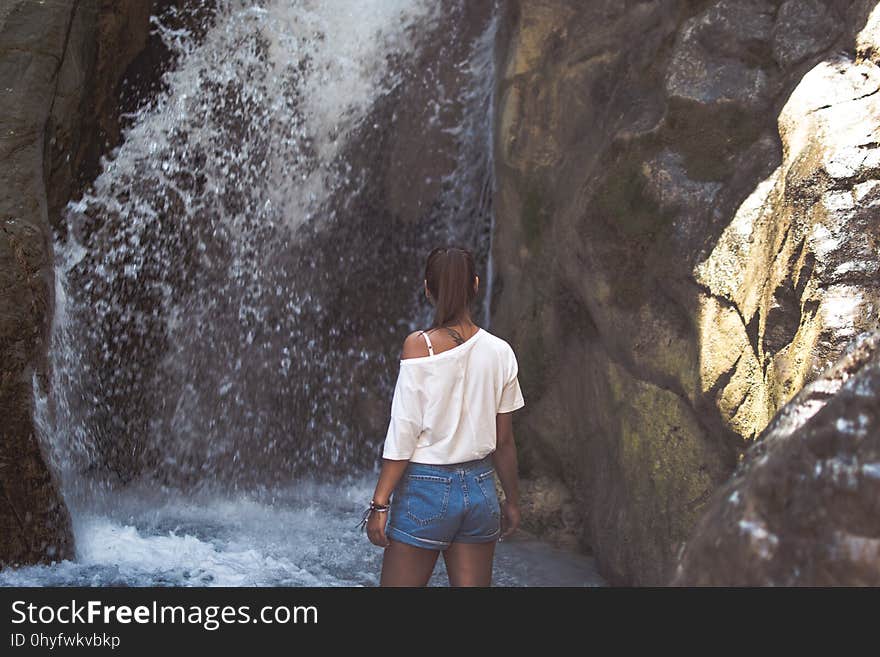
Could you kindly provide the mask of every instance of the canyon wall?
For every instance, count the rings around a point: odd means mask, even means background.
[[[880,407],[880,333],[868,330],[849,341],[842,357],[809,382],[779,411],[746,454],[732,478],[714,494],[687,543],[672,583],[680,585],[745,586],[876,586],[880,581],[880,525],[877,500],[880,465],[878,414]],[[820,182],[797,187],[807,220],[790,223],[788,244],[800,241],[809,244],[803,266],[821,269],[813,285],[808,274],[799,274],[812,297],[801,307],[820,319],[804,337],[823,344],[822,335],[846,338],[863,326],[876,326],[880,260],[880,154],[877,140],[880,123],[880,56],[880,11],[875,9],[865,28],[856,37],[855,58],[837,56],[819,63],[801,81],[780,116],[790,184],[809,179]],[[793,301],[783,293],[774,309]],[[782,248],[789,260],[798,254]]]
[[[69,516],[37,436],[33,418],[35,397],[46,395],[48,382],[47,344],[53,309],[54,283],[51,232],[62,208],[95,168],[101,153],[118,138],[117,90],[122,73],[147,41],[150,3],[139,0],[74,0],[40,3],[24,0],[11,0],[0,7],[0,223],[0,487],[0,565],[64,559],[73,555],[73,543]]]
[[[733,471],[747,447],[791,398],[841,356],[855,334],[878,327],[877,129],[876,2],[806,1],[635,2],[541,0],[508,4],[499,36],[495,156],[497,176],[493,328],[510,338],[520,360],[520,378],[529,405],[516,420],[525,477],[563,481],[569,492],[568,517],[576,513],[580,544],[595,551],[602,574],[613,583],[667,584],[686,539],[712,496]]]

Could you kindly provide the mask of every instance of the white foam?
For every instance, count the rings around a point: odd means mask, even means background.
[[[333,482],[306,481],[282,493],[266,494],[261,500],[253,496],[181,495],[179,491],[156,491],[147,486],[96,496],[87,508],[74,509],[77,558],[52,565],[5,569],[0,574],[0,586],[376,586],[381,569],[382,549],[372,545],[358,528],[364,501],[369,499],[375,475]],[[559,550],[540,542],[523,538],[499,545],[494,578],[496,584],[514,586],[545,585],[593,586],[601,583],[589,558]],[[446,585],[446,575],[440,558],[431,585]]]

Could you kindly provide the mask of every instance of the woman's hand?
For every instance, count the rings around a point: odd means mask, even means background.
[[[506,538],[516,531],[520,523],[521,516],[519,506],[505,499],[501,504],[502,510],[501,526],[502,530],[501,539]]]
[[[373,511],[370,515],[367,522],[366,529],[369,540],[375,545],[383,548],[388,547],[390,543],[385,534],[385,528],[388,512],[381,512]]]
[[[381,472],[372,499],[376,504],[390,504],[391,497],[405,471],[409,461],[383,458]],[[390,512],[390,507],[388,511],[382,512],[373,511],[368,517],[366,527],[367,534],[372,543],[383,548],[388,547],[390,543],[385,534],[385,528]]]

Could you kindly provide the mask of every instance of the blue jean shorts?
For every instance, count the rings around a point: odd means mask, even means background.
[[[445,550],[453,542],[478,543],[496,541],[500,536],[500,506],[494,482],[494,468],[490,454],[482,459],[454,464],[426,464],[409,462],[392,494],[386,534],[389,539],[428,549]]]

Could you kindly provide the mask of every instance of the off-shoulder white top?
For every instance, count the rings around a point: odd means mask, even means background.
[[[478,459],[494,451],[496,444],[496,414],[515,411],[525,404],[518,380],[518,363],[513,350],[507,342],[480,327],[474,335],[460,345],[436,354],[429,348],[429,356],[401,359],[398,378],[393,395],[390,420],[383,450],[383,458],[438,464],[458,463]]]

